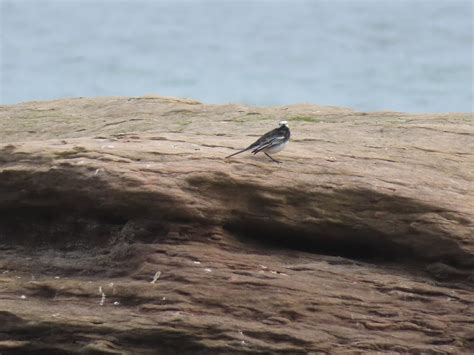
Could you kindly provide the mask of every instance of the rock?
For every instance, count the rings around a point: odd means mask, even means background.
[[[434,353],[474,352],[472,329],[474,294],[474,133],[472,113],[414,115],[392,112],[363,113],[341,108],[306,105],[266,108],[237,105],[206,105],[193,100],[149,95],[141,98],[98,98],[34,102],[0,107],[0,349],[0,353],[252,353],[357,352],[376,351]],[[246,146],[283,119],[288,119],[293,138],[289,146],[278,157],[284,164],[274,164],[264,156],[243,154],[227,160],[223,157]]]

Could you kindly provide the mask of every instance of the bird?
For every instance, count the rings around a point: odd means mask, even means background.
[[[290,138],[290,132],[287,121],[279,121],[279,127],[272,130],[266,133],[253,143],[246,148],[230,155],[226,157],[226,159],[249,150],[254,154],[262,152],[267,156],[274,162],[279,163],[282,162],[273,158],[270,154],[278,153],[285,148]]]

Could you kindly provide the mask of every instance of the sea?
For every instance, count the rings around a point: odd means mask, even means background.
[[[74,97],[162,95],[193,98],[211,104],[238,103],[258,106],[283,105],[302,103],[348,107],[359,111],[446,112],[472,112],[474,100],[473,51],[473,0],[326,0],[248,1],[238,0],[138,1],[86,0],[82,1],[0,0],[0,104]]]

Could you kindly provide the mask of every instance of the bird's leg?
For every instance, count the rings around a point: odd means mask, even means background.
[[[268,154],[265,152],[263,153],[268,156],[271,160],[277,163],[281,164],[282,162],[277,160],[273,158]]]

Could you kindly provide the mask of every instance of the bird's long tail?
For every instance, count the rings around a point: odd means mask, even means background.
[[[236,155],[244,152],[250,149],[249,147],[247,148],[246,148],[230,155],[226,157],[226,159]]]

